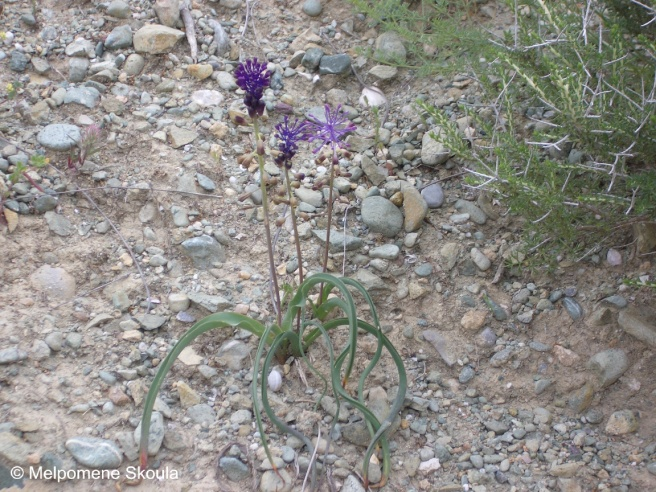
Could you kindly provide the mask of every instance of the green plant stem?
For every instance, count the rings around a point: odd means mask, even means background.
[[[274,308],[276,312],[277,322],[280,327],[281,321],[281,308],[280,295],[277,278],[273,253],[272,242],[270,227],[269,214],[264,165],[264,156],[257,153],[258,162],[260,174],[260,185],[262,196],[262,204],[263,210],[265,231],[270,270],[270,274],[274,292]],[[258,119],[254,117],[253,122],[254,133],[256,146],[260,139],[259,124]]]
[[[292,225],[294,234],[297,256],[298,265],[299,271],[299,283],[303,283],[304,279],[303,270],[301,249],[300,244],[300,240],[297,226],[296,209],[294,205],[294,198],[292,194],[292,190],[289,175],[289,170],[285,166],[285,179],[288,196],[289,196],[292,221]]]

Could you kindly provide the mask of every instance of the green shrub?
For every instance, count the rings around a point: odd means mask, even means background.
[[[470,186],[496,192],[512,211],[525,219],[526,245],[530,251],[540,253],[540,259],[552,263],[559,259],[579,260],[609,244],[619,246],[628,242],[623,234],[632,223],[656,216],[656,82],[653,59],[656,47],[653,37],[627,30],[626,19],[601,3],[590,0],[582,6],[573,0],[554,2],[527,0],[514,29],[508,31],[503,42],[495,42],[495,60],[483,66],[472,66],[472,71],[485,89],[490,104],[481,108],[461,104],[461,109],[473,118],[476,133],[466,136],[458,130],[451,116],[424,103],[418,103],[427,116],[446,129],[439,138],[470,171],[467,181]],[[639,5],[650,19],[654,12]]]

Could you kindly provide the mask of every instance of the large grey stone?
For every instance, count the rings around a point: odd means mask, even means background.
[[[214,263],[222,263],[226,261],[226,257],[223,247],[212,237],[204,235],[186,240],[182,243],[182,247],[185,254],[191,258],[196,268],[203,269],[208,269],[212,267]]]
[[[217,359],[219,363],[224,365],[233,370],[239,370],[244,368],[250,353],[250,347],[241,341],[235,340],[230,340],[222,345],[217,355]]]
[[[379,186],[385,182],[388,175],[387,170],[381,166],[377,165],[369,156],[363,155],[361,161],[361,167],[367,177],[375,186]]]
[[[372,232],[381,233],[387,237],[394,237],[402,230],[404,219],[402,212],[391,202],[386,198],[379,196],[372,196],[364,199],[362,203],[361,213],[363,222],[367,225]]]
[[[219,467],[225,474],[229,480],[237,482],[244,480],[250,477],[250,471],[247,465],[237,458],[225,456],[219,460]]]
[[[74,459],[83,465],[95,469],[116,469],[122,464],[122,452],[118,445],[112,441],[98,438],[81,436],[83,437],[74,437],[66,441],[66,449],[70,452]]]
[[[128,4],[122,0],[114,0],[107,6],[107,13],[112,16],[116,18],[125,19],[129,17],[130,13],[130,8]]]
[[[78,126],[67,124],[51,124],[42,129],[37,135],[37,140],[39,144],[51,150],[62,151],[68,150],[77,145],[81,137],[81,133]]]
[[[85,79],[90,65],[90,62],[88,58],[77,57],[69,58],[69,81],[74,83],[81,82]]]
[[[422,189],[421,194],[428,206],[428,207],[432,209],[441,207],[444,202],[444,191],[439,183],[434,183]]]

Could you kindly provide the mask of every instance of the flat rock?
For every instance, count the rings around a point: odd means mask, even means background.
[[[222,345],[218,352],[217,356],[218,362],[233,370],[239,370],[243,368],[249,357],[250,353],[250,347],[241,341],[235,340],[230,340]]]
[[[403,189],[403,211],[405,216],[404,223],[404,228],[405,232],[413,232],[421,228],[424,219],[428,212],[428,206],[421,194],[416,188],[408,186]]]
[[[647,306],[639,306],[641,307],[632,306],[620,312],[618,319],[618,323],[623,330],[639,340],[644,342],[651,347],[656,347],[656,310]]]
[[[396,77],[398,73],[398,69],[394,66],[382,65],[377,65],[373,67],[367,72],[375,79],[382,81],[388,81]]]
[[[391,289],[390,284],[368,270],[360,269],[356,273],[352,278],[357,281],[372,295],[383,293],[388,293]]]
[[[43,265],[30,275],[30,284],[34,290],[45,294],[50,298],[65,300],[71,299],[75,296],[76,288],[76,283],[75,278],[62,268]]]
[[[187,295],[192,304],[202,307],[212,313],[221,312],[232,307],[233,303],[221,296],[204,294],[199,292],[189,292]]]
[[[215,263],[222,263],[226,261],[226,258],[223,246],[218,243],[213,237],[205,235],[186,240],[181,244],[185,254],[191,258],[196,268],[206,270],[213,267]]]
[[[363,200],[361,209],[363,222],[368,226],[371,232],[380,233],[387,237],[394,237],[403,229],[404,218],[402,213],[392,202],[385,198],[380,196],[370,196]]]
[[[17,348],[19,347],[9,347],[11,348],[0,349],[0,365],[4,365],[13,363],[21,361],[27,359],[28,354],[24,351]]]
[[[620,349],[609,349],[604,351],[599,352],[592,356],[588,362],[587,367],[595,376],[595,381],[597,388],[601,389],[609,386],[619,379],[629,367],[628,357],[624,351]]]
[[[51,124],[42,129],[37,135],[37,140],[39,144],[48,149],[59,151],[65,151],[70,149],[79,143],[81,136],[80,128],[74,125],[66,124]]]
[[[198,133],[192,130],[176,127],[178,126],[172,126],[169,130],[169,135],[171,146],[176,149],[184,146],[191,143],[198,137]]]
[[[206,404],[200,404],[187,408],[187,416],[195,423],[200,425],[207,424],[211,424],[215,421],[216,417],[216,413],[210,405]]]
[[[437,141],[432,135],[438,138],[442,135],[443,129],[439,126],[435,126],[429,131],[425,132],[422,139],[421,158],[423,164],[429,166],[436,166],[444,163],[450,158],[450,152],[442,143]]]
[[[453,366],[456,363],[455,352],[448,342],[447,339],[436,330],[426,330],[422,332],[422,334],[425,340],[431,344],[449,367]]]
[[[143,329],[149,331],[153,330],[158,329],[162,326],[167,322],[169,318],[168,316],[150,314],[146,314],[137,319]]]
[[[185,36],[184,32],[166,26],[155,24],[147,24],[138,30],[134,35],[133,42],[135,51],[140,53],[157,54],[167,53],[177,42]]]
[[[381,184],[385,183],[388,173],[386,169],[381,166],[377,165],[369,156],[363,155],[361,161],[361,166],[362,170],[370,181],[376,186],[380,186]]]
[[[377,258],[389,260],[395,260],[400,253],[400,249],[397,245],[393,244],[387,244],[380,246],[373,249],[368,253],[371,258]]]
[[[92,469],[116,469],[122,464],[122,452],[118,445],[114,442],[109,440],[91,437],[74,437],[66,441],[66,448],[77,462]]]
[[[360,249],[362,247],[363,243],[362,239],[354,236],[346,235],[340,232],[331,229],[330,240],[330,245],[329,250],[331,253],[335,253],[346,250],[347,251],[352,251]],[[313,230],[312,233],[324,246],[326,242],[327,230]]]
[[[95,108],[98,104],[100,100],[100,92],[94,87],[72,87],[67,89],[64,98],[64,104],[70,104],[72,103],[81,105],[91,109]]]
[[[191,94],[191,100],[196,103],[203,107],[207,107],[216,106],[222,103],[225,97],[218,91],[214,90],[199,90],[195,91]]]
[[[294,192],[298,199],[315,207],[321,207],[323,203],[323,195],[321,191],[309,189],[309,188],[300,187],[294,191]]]
[[[346,54],[339,54],[335,55],[324,55],[321,59],[319,65],[319,74],[347,74],[351,72],[351,58]]]

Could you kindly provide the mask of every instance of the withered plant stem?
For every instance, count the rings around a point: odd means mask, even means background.
[[[271,236],[269,216],[268,201],[265,178],[264,159],[264,155],[257,154],[260,176],[260,185],[262,196],[262,205],[263,209],[265,233],[269,260],[270,274],[273,290],[273,302],[276,313],[278,326],[280,326],[282,321],[280,296],[273,252],[273,245]],[[253,125],[255,141],[255,145],[257,146],[260,138],[259,123],[257,118],[253,118]]]

